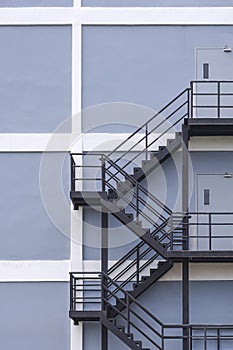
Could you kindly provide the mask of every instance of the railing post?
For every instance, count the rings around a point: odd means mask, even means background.
[[[217,117],[220,118],[220,81],[218,81],[217,84]]]
[[[160,326],[162,327],[162,335],[161,333],[162,340],[161,349],[164,350],[165,349],[164,344],[165,346],[164,341],[164,325]]]
[[[146,144],[145,143],[146,153],[146,160],[148,160],[148,123],[146,123],[146,135],[145,142]]]
[[[221,329],[217,328],[217,350],[220,350],[220,330]]]
[[[73,298],[73,277],[71,273],[70,274],[70,311],[74,311]]]
[[[169,222],[170,220],[170,236],[171,250],[175,249],[174,248],[174,231],[173,218],[173,214],[171,214],[170,218]]]
[[[127,312],[127,333],[129,336],[130,332],[130,305],[129,296],[130,295],[126,294],[126,298]]]
[[[190,333],[189,337],[190,341],[189,344],[190,342],[190,349],[188,350],[193,350],[193,345],[192,347],[193,343],[192,341],[193,335],[192,327],[189,328]]]
[[[207,350],[207,330],[205,325],[204,330],[204,350]]]
[[[193,82],[190,82],[190,97],[191,101],[190,108],[190,117],[193,118]]]
[[[190,89],[187,89],[187,116],[189,120],[190,117]]]
[[[136,184],[136,220],[138,223],[139,219],[139,192],[138,181]]]
[[[209,226],[209,249],[211,252],[212,248],[212,226],[211,213],[208,214],[209,220],[209,224],[208,222]]]
[[[71,191],[75,191],[75,164],[72,154],[70,154],[71,170]]]
[[[105,192],[106,186],[106,172],[105,165],[106,167],[104,155],[101,155],[101,164],[102,180],[102,192]]]
[[[140,261],[139,248],[137,245],[136,257],[136,261],[137,259],[136,264],[136,270],[137,268],[136,275],[136,281],[138,285],[139,281],[139,275]]]

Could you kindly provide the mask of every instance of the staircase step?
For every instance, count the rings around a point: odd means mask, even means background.
[[[150,276],[142,276],[141,278],[141,282],[145,282]]]
[[[176,139],[167,139],[167,146],[168,146]]]
[[[119,300],[117,300],[116,305],[117,309],[119,306],[119,305],[124,306],[126,303],[126,299],[124,298],[119,298]]]
[[[140,349],[142,346],[142,341],[138,340],[135,340],[134,342]]]
[[[121,181],[117,182],[117,191],[118,191],[122,192],[120,191],[126,192],[127,190],[127,192],[131,190],[133,187],[133,185],[131,181],[127,180],[123,181]]]
[[[142,167],[142,172],[144,167],[145,168],[151,161],[152,160],[150,160],[143,160],[141,161]]]
[[[141,167],[135,167],[134,166],[133,171],[134,174],[141,170]]]
[[[125,326],[118,326],[118,329],[121,331],[125,333]]]
[[[158,151],[152,151],[154,152],[150,152],[150,160],[151,160],[157,157],[158,153]]]
[[[126,333],[126,336],[131,340],[135,339],[134,338],[134,334],[132,333],[128,333],[130,334]]]
[[[109,200],[113,200],[118,198],[118,195],[116,190],[114,189],[108,189],[108,191],[107,195]]]
[[[127,216],[132,222],[134,218],[134,215],[131,213],[125,213],[126,217]]]
[[[109,318],[109,321],[116,326],[117,322],[118,321],[114,318]]]

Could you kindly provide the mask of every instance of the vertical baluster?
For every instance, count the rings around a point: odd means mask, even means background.
[[[164,341],[164,327],[162,324],[161,329],[161,344],[162,342],[161,346],[161,350],[164,350],[165,349],[164,344],[165,346]]]
[[[145,143],[146,153],[146,160],[148,160],[148,123],[146,123],[146,135],[145,142],[146,144]]]
[[[187,117],[190,118],[190,89],[187,89]]]
[[[71,180],[70,178],[71,184],[71,191],[75,191],[75,164],[72,154],[70,154],[71,164]]]
[[[192,340],[193,336],[193,331],[191,326],[190,328],[190,339],[189,337],[190,341],[190,350],[194,349],[193,348],[193,338]]]
[[[217,116],[219,119],[221,115],[220,110],[221,106],[220,108],[220,81],[218,81],[217,84]]]
[[[126,295],[126,299],[127,311],[127,333],[130,334],[130,306],[129,295]]]
[[[173,218],[173,214],[171,214],[170,219],[170,234],[171,250],[175,249],[174,248],[174,231]]]
[[[220,350],[220,330],[221,329],[217,328],[217,350]]]
[[[104,155],[101,155],[101,164],[102,180],[102,191],[105,192],[106,184],[106,175],[105,162]]]
[[[73,301],[73,276],[70,272],[70,311],[73,311],[74,310]]]
[[[205,326],[204,329],[204,350],[207,350],[207,330]]]
[[[193,92],[193,82],[190,83],[191,87],[191,100],[190,113],[191,111],[190,116],[192,119],[193,117],[193,97],[194,99]]]
[[[138,223],[139,219],[139,190],[138,183],[136,183],[136,220]]]
[[[136,270],[137,268],[136,277],[136,281],[138,285],[139,281],[139,275],[140,261],[139,246],[137,246],[137,250],[136,255],[137,253],[136,260],[137,258],[136,265]]]
[[[208,215],[209,219],[209,224],[208,222],[209,228],[209,249],[211,252],[212,248],[212,224],[211,215],[213,214],[209,213]]]

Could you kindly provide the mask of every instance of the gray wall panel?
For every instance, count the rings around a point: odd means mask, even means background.
[[[0,293],[1,297],[0,304],[0,347],[5,350],[10,350],[14,349],[21,350],[31,349],[38,350],[70,350],[70,322],[68,316],[68,307],[69,294],[68,283],[0,283]]]
[[[27,0],[0,0],[0,7],[69,7],[73,6],[73,0]]]
[[[101,229],[101,215],[98,209],[96,210],[92,208],[84,208],[84,212],[83,241],[84,242],[83,249],[83,258],[86,260],[100,260]],[[109,260],[116,260],[125,254],[138,242],[137,238],[128,228],[124,226],[116,219],[111,215],[109,215]]]
[[[122,0],[82,0],[82,6],[90,6],[97,7],[101,6],[112,7],[132,7],[136,6],[141,7],[182,7],[182,6],[189,7],[203,7],[212,6],[214,7],[219,6],[223,7],[227,6],[231,6],[232,4],[231,0],[175,0],[143,0],[145,1],[139,0],[126,0],[128,1]]]
[[[0,57],[0,73],[1,77],[0,88],[0,132],[7,132],[11,133],[24,132],[51,132],[65,119],[70,117],[71,111],[71,26],[1,26],[0,31],[1,54]]]
[[[232,46],[233,26],[83,26],[83,108],[103,103],[114,102],[127,102],[139,104],[153,109],[157,111],[171,100],[176,95],[189,85],[189,81],[195,78],[195,48],[205,48],[217,47],[222,48],[227,44]],[[84,115],[83,129],[88,131],[91,127],[116,121],[115,113],[109,113],[100,117],[92,118]],[[145,115],[130,115],[126,122],[136,125],[142,125],[145,121]],[[123,114],[118,116],[117,121],[125,124],[126,120]],[[121,128],[117,126],[115,128],[109,127],[112,132],[118,132]],[[100,132],[100,128],[95,132]]]
[[[0,202],[0,259],[20,260],[41,259],[52,259],[57,260],[69,258],[69,250],[70,244],[69,239],[59,232],[50,220],[43,206],[40,194],[39,181],[39,169],[41,153],[2,153],[0,156],[1,163],[0,178],[0,189],[1,193]],[[68,166],[66,172],[66,183],[63,191],[68,191]],[[63,213],[63,219],[66,225],[70,225],[66,213]]]

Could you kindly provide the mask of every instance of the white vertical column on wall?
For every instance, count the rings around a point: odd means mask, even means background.
[[[77,20],[72,25],[72,135],[79,137],[81,130],[81,116],[82,86],[82,80],[81,76],[82,68],[82,28],[81,23]],[[83,211],[80,207],[79,211],[74,211],[71,203],[71,271],[81,271],[83,268],[83,264],[82,260],[83,256],[82,248],[83,226]],[[73,321],[71,321],[71,350],[83,350],[83,325],[81,322],[78,326],[74,326]],[[78,142],[75,151],[80,152],[82,151],[82,142]],[[81,0],[74,0],[74,7],[81,7]]]
[[[73,0],[73,6],[76,7],[81,7],[82,0]]]

